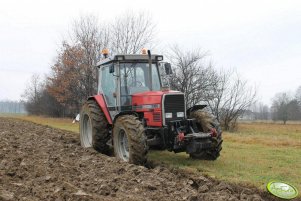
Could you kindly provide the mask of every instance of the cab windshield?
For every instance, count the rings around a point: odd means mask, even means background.
[[[121,83],[120,87],[121,93],[121,104],[124,105],[130,104],[130,95],[141,92],[148,91],[150,90],[149,73],[149,64],[147,63],[121,63],[120,66],[120,73]],[[156,91],[160,90],[160,83],[158,70],[156,64],[152,64],[152,90]]]

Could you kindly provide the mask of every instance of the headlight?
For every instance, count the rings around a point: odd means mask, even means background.
[[[165,113],[165,117],[168,118],[172,118],[172,113]]]
[[[184,117],[184,112],[177,112],[177,117]]]

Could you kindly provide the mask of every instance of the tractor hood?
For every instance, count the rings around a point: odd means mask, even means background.
[[[148,104],[146,105],[153,104],[161,104],[163,94],[183,94],[182,92],[171,90],[167,90],[165,91],[148,91],[136,93],[132,95],[132,105],[135,106],[139,105],[143,105]]]

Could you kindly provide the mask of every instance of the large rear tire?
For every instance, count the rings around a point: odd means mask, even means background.
[[[82,107],[80,115],[80,136],[81,146],[86,148],[88,147],[92,147],[96,150],[100,152],[105,154],[109,154],[110,149],[107,143],[110,138],[110,136],[108,128],[108,122],[104,114],[98,104],[93,100],[88,100]]]
[[[220,153],[222,149],[222,141],[223,143],[222,136],[222,131],[218,122],[213,115],[210,114],[205,111],[199,110],[195,110],[197,111],[192,112],[190,116],[190,118],[195,118],[196,120],[198,129],[203,132],[211,132],[212,128],[216,130],[217,136],[211,138],[212,143],[212,147],[208,150],[204,150],[203,152],[190,154],[190,157],[195,159],[212,160],[216,160],[220,155]]]
[[[147,139],[145,134],[145,130],[140,120],[136,117],[132,115],[125,115],[118,117],[114,125],[113,132],[113,136],[114,152],[116,157],[124,161],[138,165],[143,165],[147,162],[147,157],[148,147],[146,141]]]

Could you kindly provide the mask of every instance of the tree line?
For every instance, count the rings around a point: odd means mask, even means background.
[[[250,120],[263,120],[282,121],[285,125],[289,120],[293,121],[297,121],[301,120],[301,87],[300,85],[294,93],[286,92],[280,92],[275,94],[271,101],[272,101],[272,105],[270,106],[264,104],[260,102],[255,102],[247,112],[245,112],[245,117],[244,115],[243,119]]]
[[[21,101],[14,101],[4,100],[6,101],[2,100],[4,101],[0,101],[0,113],[6,113],[21,114],[25,114],[26,112],[24,103]]]
[[[158,44],[156,41],[156,27],[150,15],[142,13],[132,13],[128,12],[109,23],[100,23],[95,16],[85,16],[78,19],[73,22],[68,38],[62,41],[62,42],[54,63],[51,67],[51,72],[43,79],[38,75],[33,75],[24,93],[23,97],[26,102],[25,106],[29,114],[46,115],[56,117],[74,116],[78,113],[83,102],[90,96],[96,94],[97,86],[97,70],[94,66],[101,56],[100,53],[102,49],[107,48],[111,51],[111,54],[119,53],[126,54],[139,54],[142,48],[154,49]],[[185,93],[186,108],[198,104],[204,104],[208,105],[207,109],[213,113],[226,130],[235,128],[238,118],[254,103],[256,96],[256,89],[250,86],[246,80],[245,80],[233,70],[229,71],[217,70],[208,59],[208,54],[199,48],[188,50],[181,49],[180,45],[177,44],[172,46],[166,47],[164,52],[159,52],[173,65],[173,75],[164,75],[163,69],[161,72],[162,77],[170,87],[172,89],[181,91]]]
[[[290,93],[289,92],[285,92],[277,93],[274,97],[272,101],[271,112],[272,119],[275,121],[283,121],[284,125],[289,120],[301,120],[301,85],[296,91],[294,95],[290,95]]]

